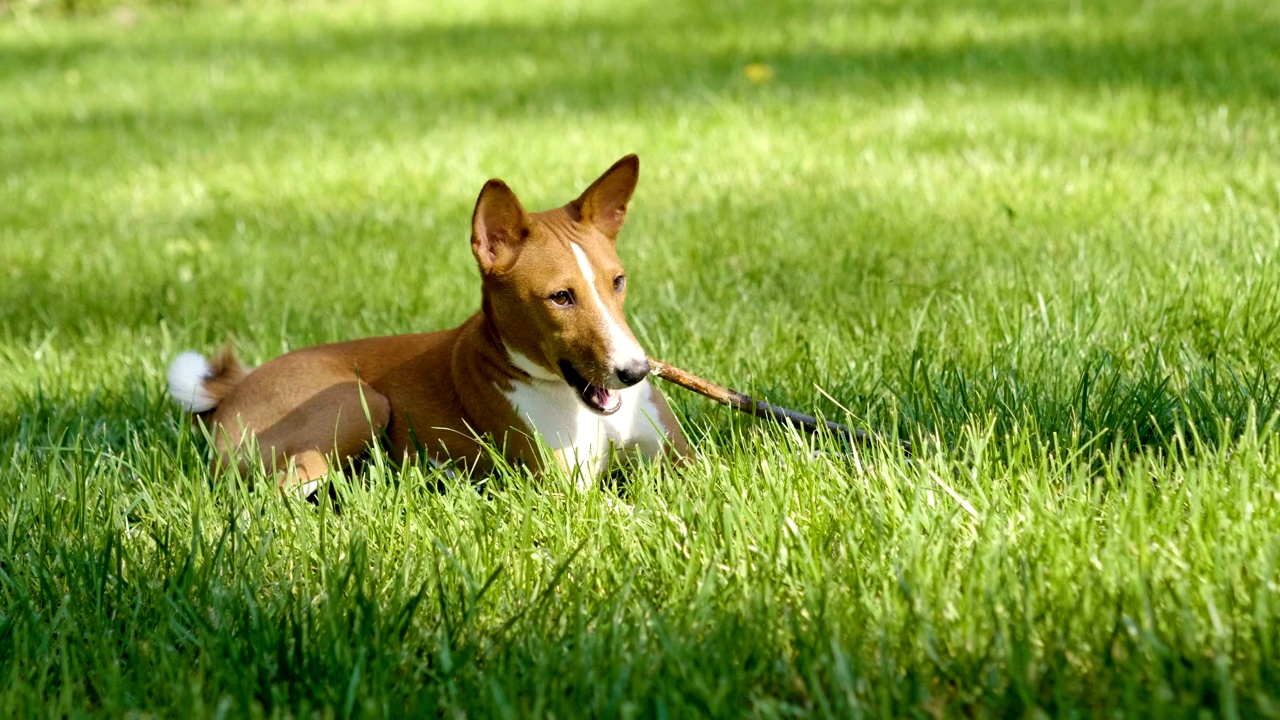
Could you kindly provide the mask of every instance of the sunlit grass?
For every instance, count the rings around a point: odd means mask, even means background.
[[[8,714],[149,711],[165,714],[776,715],[1151,714],[1275,715],[1280,455],[1273,430],[1280,403],[1280,105],[1280,9],[1271,3],[832,2],[811,3],[302,3],[60,13],[20,11],[0,25],[0,706]],[[794,436],[670,390],[701,456],[681,474],[650,466],[586,494],[560,478],[501,472],[477,491],[431,473],[375,461],[360,477],[334,480],[335,503],[308,504],[209,475],[203,442],[163,396],[163,369],[177,351],[234,341],[252,363],[314,342],[452,326],[477,309],[479,291],[467,241],[471,207],[484,179],[502,176],[531,208],[560,205],[627,151],[642,156],[641,184],[619,246],[631,278],[630,322],[652,355],[771,400],[916,441],[917,457]]]

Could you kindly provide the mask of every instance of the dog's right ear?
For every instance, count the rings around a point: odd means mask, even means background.
[[[502,273],[513,265],[529,233],[530,225],[528,217],[516,196],[505,183],[497,179],[491,179],[483,187],[477,200],[472,221],[472,249],[483,274]]]

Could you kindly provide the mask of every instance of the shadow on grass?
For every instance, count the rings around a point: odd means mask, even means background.
[[[1229,446],[1245,434],[1269,430],[1280,418],[1280,381],[1263,368],[1245,373],[1218,362],[1193,367],[1176,375],[1153,362],[1129,372],[1114,367],[1106,355],[1077,371],[1059,368],[983,370],[915,357],[906,377],[884,377],[882,391],[867,394],[832,383],[826,385],[843,406],[870,420],[872,431],[914,440],[927,453],[965,445],[964,436],[975,429],[991,431],[996,451],[1002,455],[1023,442],[1064,457],[1088,449],[1087,456],[1100,461],[1122,460],[1128,453],[1182,447],[1190,452]],[[172,410],[157,378],[131,378],[123,391],[106,388],[86,396],[49,394],[39,389],[0,409],[0,440],[14,456],[53,457],[89,447],[119,457],[138,451],[139,444],[167,446],[174,442]],[[730,444],[747,427],[774,428],[769,422],[748,419],[717,406],[680,397],[672,399],[686,417],[693,441],[706,436]],[[842,409],[825,400],[819,409],[828,418],[846,422]],[[788,388],[767,394],[772,401],[788,403]],[[680,392],[665,386],[667,394]]]
[[[186,133],[228,123],[247,129],[287,119],[303,128],[327,126],[335,107],[359,108],[358,120],[370,125],[386,115],[410,122],[458,112],[492,118],[524,117],[551,109],[570,112],[622,112],[723,99],[750,101],[756,91],[743,77],[744,64],[761,61],[775,67],[777,81],[757,90],[800,98],[848,94],[873,96],[905,92],[915,96],[950,88],[1029,90],[1058,85],[1094,97],[1100,91],[1137,88],[1207,103],[1272,101],[1280,96],[1280,77],[1269,69],[1280,63],[1280,14],[1247,7],[1200,13],[1174,6],[1157,17],[1100,6],[1084,8],[1077,23],[1051,3],[960,4],[939,18],[919,19],[909,5],[776,3],[760,12],[739,12],[710,3],[671,10],[655,6],[606,20],[549,20],[534,25],[502,21],[448,25],[425,21],[346,27],[325,26],[314,32],[264,34],[202,33],[175,26],[173,34],[89,38],[62,44],[13,44],[0,48],[0,83],[50,69],[67,70],[100,64],[149,67],[188,66],[235,76],[237,69],[286,79],[230,98],[222,108],[172,107],[141,113],[126,109],[92,109],[73,118],[59,111],[33,115],[33,126],[65,132],[105,126],[127,128],[147,117],[163,130]],[[853,28],[832,41],[810,39],[824,23],[839,21]],[[946,21],[964,17],[974,28],[964,33],[946,29]],[[978,27],[1009,28],[982,38]],[[859,35],[864,26],[886,37]],[[301,93],[290,78],[306,78]]]
[[[89,393],[69,393],[59,390],[48,391],[40,387],[24,390],[0,404],[0,447],[17,457],[52,458],[67,453],[80,453],[89,448],[91,457],[104,453],[123,456],[141,439],[147,444],[170,445],[173,440],[168,401],[159,394],[155,379],[133,377],[121,388],[102,388]]]
[[[4,569],[0,591],[8,613],[0,630],[0,662],[23,669],[7,692],[33,707],[94,701],[94,710],[219,704],[237,714],[313,714],[317,708],[410,708],[413,716],[509,714],[527,715],[558,706],[577,714],[609,715],[622,704],[647,716],[689,706],[702,716],[727,717],[774,709],[776,714],[849,716],[872,709],[886,715],[995,715],[1095,713],[1134,701],[1172,713],[1237,706],[1220,693],[1237,688],[1245,715],[1268,707],[1270,626],[1242,621],[1245,648],[1224,681],[1219,656],[1206,651],[1193,632],[1207,624],[1198,601],[1172,608],[1148,575],[1115,586],[1103,582],[1087,596],[1116,607],[1081,615],[1078,585],[1047,583],[1031,597],[1035,561],[1025,550],[972,571],[972,578],[943,579],[984,597],[974,613],[958,619],[930,602],[940,589],[935,576],[907,571],[884,585],[824,558],[829,577],[798,593],[785,576],[753,575],[750,583],[719,580],[718,567],[689,569],[698,591],[671,590],[636,569],[624,580],[571,552],[558,560],[544,592],[534,593],[501,564],[473,579],[442,543],[419,550],[426,573],[359,536],[328,541],[331,551],[290,576],[269,565],[281,552],[275,531],[246,533],[233,518],[221,527],[216,519],[151,534],[151,546],[130,541],[115,527],[63,534],[43,529],[18,533],[23,563]],[[890,620],[838,594],[847,587],[902,614]],[[1233,587],[1251,590],[1263,584],[1244,572]],[[64,671],[66,667],[106,667],[105,673]],[[53,611],[58,600],[75,612]],[[974,551],[960,549],[957,564]]]
[[[1192,365],[1178,373],[1161,368],[1154,358],[1144,367],[1126,371],[1116,367],[1106,353],[1073,372],[1035,372],[1014,368],[971,369],[947,362],[933,366],[918,357],[907,379],[893,390],[905,426],[925,435],[936,435],[948,447],[961,445],[961,437],[974,422],[990,430],[998,447],[1025,437],[1033,448],[1045,448],[1054,453],[1069,454],[1090,447],[1088,455],[1102,461],[1116,459],[1116,452],[1164,451],[1182,443],[1193,453],[1199,447],[1216,448],[1228,446],[1247,433],[1264,431],[1280,419],[1280,379],[1272,377],[1265,366],[1245,373],[1220,362]]]

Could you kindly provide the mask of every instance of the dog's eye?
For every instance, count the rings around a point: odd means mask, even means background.
[[[549,300],[554,304],[561,307],[567,307],[573,305],[573,296],[568,290],[562,290],[549,296]]]
[[[624,275],[620,274],[614,278],[613,285],[615,292],[621,292],[625,286],[626,279]]]

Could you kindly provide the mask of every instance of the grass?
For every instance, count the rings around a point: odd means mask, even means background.
[[[200,4],[65,16],[18,3],[0,27],[0,575],[0,712],[6,715],[364,715],[851,716],[1280,714],[1280,448],[1274,431],[1280,391],[1280,8],[1265,0],[1141,3],[1017,1],[605,3],[490,0],[485,2]],[[477,278],[466,242],[471,205],[485,178],[503,176],[532,208],[562,204],[615,159],[634,150],[643,158],[641,186],[619,248],[631,276],[630,322],[652,354],[773,401],[914,439],[923,449],[910,463],[883,445],[842,457],[833,440],[800,438],[671,391],[701,455],[683,475],[642,467],[622,485],[578,493],[562,478],[500,473],[479,493],[423,469],[376,461],[358,478],[333,480],[338,503],[316,506],[207,475],[204,443],[164,397],[163,368],[178,351],[234,340],[251,362],[318,341],[452,326],[477,308]]]

